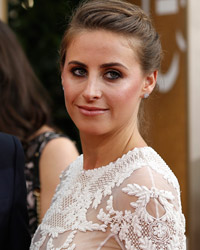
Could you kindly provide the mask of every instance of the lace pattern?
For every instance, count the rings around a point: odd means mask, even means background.
[[[84,171],[82,168],[83,164],[83,155],[79,156],[76,161],[71,164],[68,170],[63,172],[61,176],[61,181],[53,198],[52,203],[36,233],[32,241],[30,250],[45,249],[57,250],[88,249],[106,250],[111,249],[111,245],[117,249],[144,250],[142,249],[163,250],[185,250],[185,238],[184,234],[185,226],[185,221],[181,209],[179,184],[173,173],[157,153],[150,147],[144,148],[136,148],[120,158],[116,162],[112,162],[108,165],[97,169]],[[161,188],[164,184],[165,189]]]
[[[184,231],[181,229],[181,225],[175,225],[174,217],[177,216],[178,220],[183,221],[178,211],[174,216],[173,210],[173,205],[166,200],[172,200],[175,198],[170,193],[162,190],[160,191],[153,188],[149,190],[145,187],[141,187],[137,185],[131,185],[131,184],[122,190],[130,195],[136,195],[138,198],[137,202],[132,202],[131,205],[132,207],[136,208],[134,216],[130,210],[125,210],[125,214],[120,211],[115,211],[113,208],[113,197],[111,196],[107,203],[106,212],[101,209],[98,215],[98,219],[102,221],[105,225],[109,225],[113,234],[119,235],[120,241],[125,241],[125,245],[126,249],[150,249],[154,250],[159,249],[173,249],[180,250],[180,243],[183,238]],[[150,200],[150,198],[158,198],[159,200],[166,210],[166,214],[159,219],[151,217],[146,210],[146,207]],[[179,229],[178,231],[176,227]]]

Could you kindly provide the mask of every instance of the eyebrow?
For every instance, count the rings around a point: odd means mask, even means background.
[[[78,61],[71,61],[67,64],[69,65],[73,64],[81,66],[87,68],[87,64],[86,66],[85,64]]]
[[[128,68],[123,65],[124,64],[113,62],[109,63],[107,63],[100,66],[100,68],[106,68],[116,66],[122,67],[128,70]]]
[[[100,68],[106,68],[116,66],[122,67],[128,70],[128,68],[123,65],[123,64],[115,62],[110,62],[112,63],[106,63],[101,65]],[[83,67],[87,68],[87,65],[78,61],[70,61],[68,64],[68,65],[73,64],[79,65]]]

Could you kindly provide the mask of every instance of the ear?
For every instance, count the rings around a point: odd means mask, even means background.
[[[61,74],[61,85],[63,90],[64,90],[63,81],[63,76]]]
[[[156,84],[158,72],[157,70],[147,75],[146,76],[144,80],[144,84],[142,90],[141,97],[143,98],[145,94],[146,94],[150,95],[154,88]]]

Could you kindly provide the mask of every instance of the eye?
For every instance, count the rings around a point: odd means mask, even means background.
[[[108,71],[104,74],[104,78],[105,77],[110,80],[115,80],[122,77],[121,73],[118,71],[114,70],[110,70]]]
[[[73,68],[70,70],[74,76],[80,77],[84,77],[88,74],[87,73],[86,69],[80,67],[77,67]]]

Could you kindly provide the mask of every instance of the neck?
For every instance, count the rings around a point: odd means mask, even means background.
[[[80,133],[81,140],[82,144],[82,148],[84,157],[84,161],[83,168],[87,170],[88,169],[92,169],[100,167],[105,166],[121,157],[124,153],[125,154],[136,147],[142,147],[147,146],[145,142],[141,136],[137,128],[136,129],[129,131],[122,130],[112,134],[108,135],[103,135],[97,136],[85,134]]]

